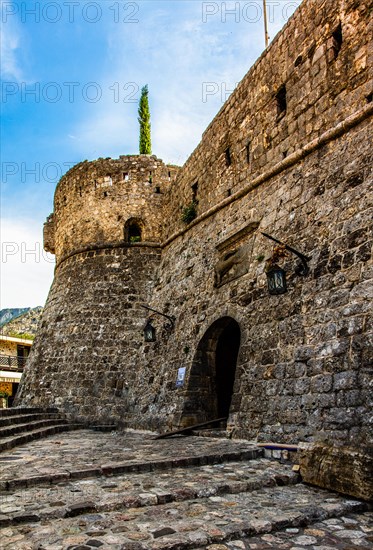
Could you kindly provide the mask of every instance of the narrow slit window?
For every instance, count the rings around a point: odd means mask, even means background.
[[[277,115],[279,116],[285,113],[287,108],[287,104],[286,87],[285,85],[282,85],[278,91],[276,95],[277,111]]]
[[[191,188],[192,188],[192,202],[198,202],[198,182],[197,182],[193,184]]]
[[[129,173],[125,172],[124,174],[123,172],[123,177],[124,181],[129,181]]]
[[[152,183],[152,171],[149,171],[149,178],[148,179],[149,183]]]
[[[251,161],[251,145],[249,141],[246,146],[246,160],[249,165]]]
[[[156,186],[155,191],[156,194],[160,194],[161,192],[161,188],[158,186]]]
[[[335,60],[338,56],[341,49],[343,40],[342,31],[342,27],[341,22],[336,29],[332,34],[332,45],[334,56]]]
[[[231,152],[229,146],[225,151],[225,155],[226,165],[227,167],[231,166],[232,162]]]

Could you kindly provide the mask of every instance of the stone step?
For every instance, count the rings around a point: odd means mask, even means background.
[[[230,436],[225,427],[220,427],[222,428],[216,428],[212,429],[207,428],[195,430],[192,431],[191,434],[196,436],[203,437],[224,438],[226,439],[230,437]]]
[[[110,432],[114,431],[118,429],[118,426],[115,424],[96,424],[94,425],[89,425],[89,429],[100,432]]]
[[[130,508],[137,508],[187,500],[204,498],[215,495],[233,494],[252,491],[267,487],[283,486],[299,483],[300,477],[288,466],[262,459],[250,461],[206,466],[185,469],[181,468],[173,469],[168,475],[164,473],[156,476],[151,472],[140,474],[133,473],[109,478],[102,477],[94,479],[61,483],[52,490],[48,487],[29,487],[25,489],[15,489],[6,494],[2,492],[0,506],[0,513],[3,517],[2,526],[28,521],[30,512],[39,520],[70,517],[78,502],[95,502],[95,512],[104,512]]]
[[[47,474],[39,474],[28,477],[22,477],[18,474],[16,478],[0,479],[0,496],[2,491],[11,491],[17,488],[39,486],[57,484],[71,480],[75,480],[99,477],[117,476],[121,474],[134,474],[144,472],[166,472],[178,468],[191,468],[202,465],[213,465],[238,461],[253,461],[261,457],[264,452],[260,449],[253,448],[234,452],[206,453],[183,457],[175,458],[143,461],[139,460],[128,460],[124,462],[118,462],[92,466],[79,469],[69,468],[66,465],[62,470],[55,469],[51,472]]]
[[[26,513],[11,512],[11,506],[6,509],[13,525],[3,528],[2,544],[5,549],[19,550],[27,543],[30,548],[86,548],[99,547],[116,549],[159,550],[184,550],[205,548],[214,544],[221,545],[230,541],[271,534],[287,529],[297,529],[321,521],[367,510],[367,504],[299,484],[289,486],[262,488],[249,492],[227,493],[192,498],[137,507],[132,507],[130,502],[123,502],[121,507],[111,511],[101,511],[100,504],[92,500],[79,500],[68,506],[67,518],[55,518],[52,510],[50,518],[45,517],[39,522],[38,510],[29,506]],[[264,544],[256,548],[270,548]],[[5,526],[7,518],[1,517]]]
[[[33,413],[27,414],[13,415],[2,417],[0,417],[0,428],[30,422],[36,421],[40,419],[54,419],[65,418],[61,413]]]
[[[42,413],[59,413],[58,409],[54,407],[14,407],[10,408],[0,409],[0,418],[2,417],[15,416],[23,414]]]
[[[6,437],[0,439],[0,453],[26,443],[65,431],[77,430],[83,427],[79,424],[63,424],[59,423],[59,424],[48,427],[41,428],[17,435]]]
[[[168,470],[179,467],[190,467],[227,462],[252,460],[263,456],[264,451],[253,443],[243,440],[219,440],[211,438],[185,437],[176,437],[154,441],[152,432],[133,431],[97,432],[85,428],[28,443],[0,455],[0,490],[39,484],[55,484],[65,480],[133,473],[157,471],[162,476],[162,470]]]
[[[46,418],[41,418],[35,421],[18,424],[5,427],[0,427],[0,445],[3,440],[8,437],[18,434],[24,434],[46,427],[56,425],[64,425],[68,423],[67,419],[61,418],[50,419]]]

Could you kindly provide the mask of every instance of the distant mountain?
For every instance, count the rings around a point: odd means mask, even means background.
[[[8,323],[12,320],[29,311],[31,309],[29,308],[7,308],[9,309],[4,309],[0,310],[0,327]]]
[[[1,331],[3,335],[27,338],[33,339],[36,334],[43,310],[42,306],[39,306],[35,308],[25,308],[24,312],[2,325]],[[8,310],[11,311],[16,311],[14,310]]]

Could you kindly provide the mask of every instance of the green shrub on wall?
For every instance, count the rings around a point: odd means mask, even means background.
[[[9,332],[9,336],[12,337],[23,339],[34,340],[36,336],[28,333],[20,333],[12,331],[13,332]]]
[[[193,201],[183,208],[181,219],[185,224],[188,224],[192,222],[197,216],[197,202]]]

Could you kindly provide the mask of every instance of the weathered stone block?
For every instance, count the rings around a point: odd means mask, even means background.
[[[357,449],[346,447],[339,447],[322,443],[301,443],[299,447],[298,454],[300,466],[300,472],[304,482],[324,488],[340,492],[360,499],[369,500],[373,500],[373,479],[372,475],[373,467],[373,454],[372,449],[366,448],[361,448]]]
[[[333,377],[330,375],[316,375],[318,376],[314,376],[311,380],[311,389],[312,393],[320,393],[327,392],[331,390],[333,385]]]
[[[356,383],[357,377],[356,372],[352,371],[349,371],[345,372],[341,372],[337,374],[334,375],[334,390],[348,389],[352,389],[356,387]]]

